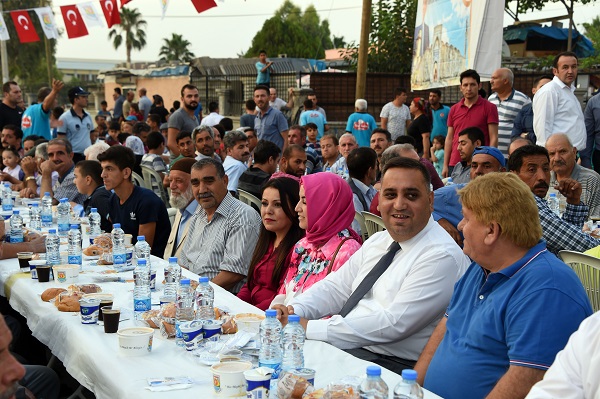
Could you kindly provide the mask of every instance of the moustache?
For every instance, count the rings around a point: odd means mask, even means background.
[[[196,197],[198,199],[203,199],[212,197],[214,196],[210,193],[198,193]]]
[[[0,393],[0,399],[8,399],[14,396],[17,391],[19,387],[19,386],[18,382],[16,382],[11,385],[11,386],[7,388],[4,392]]]
[[[534,184],[534,189],[540,188],[544,188],[548,189],[549,187],[549,185],[545,182],[540,182],[535,185]]]

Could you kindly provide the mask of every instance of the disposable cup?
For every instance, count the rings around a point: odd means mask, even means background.
[[[115,307],[111,306],[105,306],[101,308],[104,319],[104,329],[105,333],[115,333],[118,331],[120,316],[120,308]]]
[[[246,381],[243,372],[252,368],[252,363],[239,361],[241,362],[233,362],[217,363],[210,368],[213,375],[213,387],[216,394],[220,397],[237,397],[244,396],[246,392]]]
[[[79,300],[80,306],[81,324],[97,324],[98,318],[100,300],[96,298],[83,298]]]
[[[244,375],[246,382],[246,398],[254,399],[267,398],[269,397],[269,393],[271,378],[275,370],[267,367],[261,367],[244,371]]]

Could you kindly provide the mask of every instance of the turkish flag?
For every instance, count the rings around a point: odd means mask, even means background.
[[[191,0],[198,13],[202,13],[202,12],[214,7],[218,6],[217,5],[214,0]]]
[[[108,28],[110,28],[114,25],[119,25],[121,22],[119,13],[117,7],[117,0],[100,0],[101,7],[108,25]]]
[[[88,35],[88,31],[79,11],[76,5],[70,5],[66,6],[60,6],[68,36],[70,39],[84,36]]]
[[[133,0],[121,0],[121,8],[128,3],[132,1]]]
[[[11,11],[10,13],[20,41],[22,43],[36,42],[40,40],[30,17],[27,11],[23,10],[17,11]]]

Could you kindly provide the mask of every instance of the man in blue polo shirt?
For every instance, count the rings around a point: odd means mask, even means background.
[[[68,91],[68,97],[73,107],[62,115],[59,119],[60,124],[57,132],[58,138],[65,138],[69,140],[73,149],[73,160],[75,164],[81,160],[85,160],[84,150],[91,146],[90,132],[93,128],[93,122],[91,117],[85,110],[88,104],[88,97],[89,93],[80,87],[74,87]]]
[[[581,282],[573,271],[546,249],[535,201],[529,188],[513,173],[491,173],[476,179],[459,191],[464,218],[458,225],[464,236],[464,253],[474,261],[465,274],[456,284],[452,298],[445,314],[424,349],[415,367],[425,388],[445,398],[481,398],[488,397],[523,398],[536,382],[542,379],[545,372],[581,322],[593,312]]]
[[[258,85],[254,90],[254,100],[259,111],[256,116],[255,123],[255,131],[259,140],[264,139],[272,142],[279,146],[282,151],[288,146],[288,131],[289,127],[286,119],[281,112],[269,106],[269,87],[262,85]]]

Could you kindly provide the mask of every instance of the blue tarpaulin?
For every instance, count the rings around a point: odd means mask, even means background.
[[[560,41],[568,41],[568,29],[564,28],[531,26],[529,27],[513,27],[506,29],[505,27],[504,36],[504,40],[509,44],[523,42],[532,36],[545,37]],[[591,56],[595,54],[595,50],[591,41],[574,29],[572,33],[573,48],[578,57],[583,58]]]

